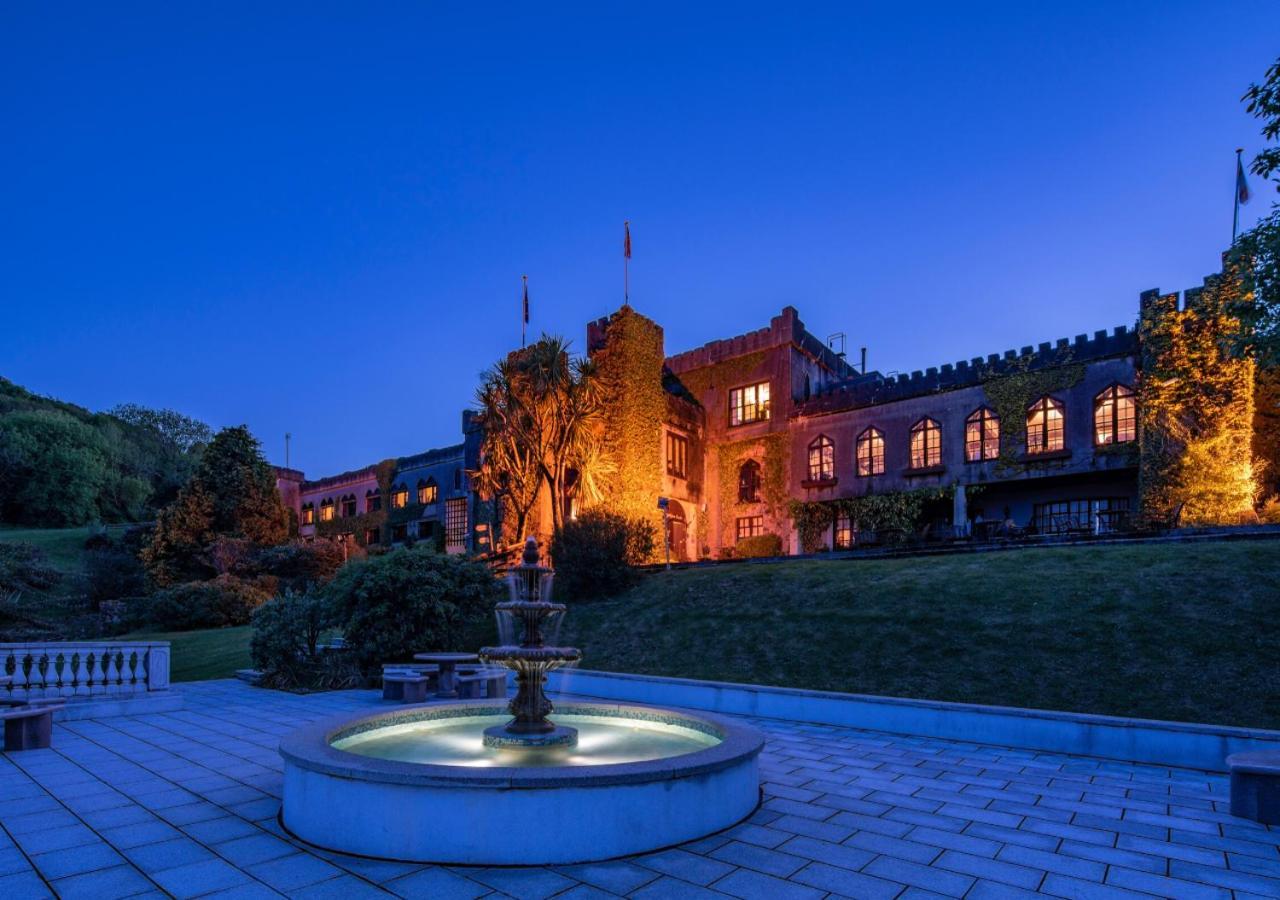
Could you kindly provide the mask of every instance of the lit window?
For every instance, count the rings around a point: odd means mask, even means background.
[[[418,504],[427,505],[436,503],[438,499],[438,486],[433,477],[429,478],[425,481],[419,481],[417,488],[417,492]]]
[[[395,487],[391,495],[391,507],[395,509],[400,509],[404,508],[408,505],[409,493],[406,485],[400,484]]]
[[[1000,442],[998,417],[989,409],[983,408],[972,413],[966,420],[965,433],[965,447],[966,461],[973,462],[992,460],[999,456]]]
[[[859,476],[870,476],[885,473],[885,445],[883,433],[874,427],[864,430],[857,440],[856,447],[857,469]]]
[[[1112,385],[1095,397],[1094,414],[1094,440],[1096,445],[1102,445],[1129,442],[1136,438],[1136,407],[1134,393],[1131,388],[1123,385]]]
[[[684,436],[671,432],[667,432],[667,445],[666,470],[669,475],[682,479],[687,477],[688,439]]]
[[[762,536],[764,532],[763,525],[763,516],[753,516],[739,517],[736,521],[736,529],[737,541],[746,538]]]
[[[380,511],[382,507],[382,499],[379,490],[374,490],[366,492],[366,512],[373,512]]]
[[[761,482],[761,471],[760,466],[755,460],[748,460],[742,464],[739,470],[739,483],[738,498],[741,503],[753,503],[759,501],[759,493]]]
[[[315,523],[315,509],[313,505],[309,503],[302,507],[301,512],[301,525],[311,525]],[[332,506],[329,511],[332,513]]]
[[[829,481],[835,479],[835,462],[834,441],[822,434],[808,446],[808,477],[810,481]]]
[[[341,516],[344,518],[349,518],[357,515],[357,503],[355,495],[346,495],[341,500]]]
[[[1063,406],[1059,401],[1047,396],[1038,400],[1030,407],[1027,417],[1027,439],[1026,448],[1029,455],[1063,450],[1064,443],[1064,423]]]
[[[852,526],[851,519],[848,513],[842,512],[837,514],[835,522],[834,539],[834,548],[838,550],[843,549],[850,549],[852,546]]]
[[[325,522],[334,520],[335,507],[332,499],[327,499],[321,503],[320,510],[320,521]]]
[[[913,470],[941,465],[941,429],[938,422],[929,418],[925,418],[916,423],[910,430],[910,465]]]
[[[730,421],[731,426],[746,424],[770,418],[770,385],[767,381],[745,387],[733,389],[729,391]]]
[[[446,547],[452,552],[464,549],[467,530],[467,502],[465,498],[447,499],[445,506],[445,519]]]

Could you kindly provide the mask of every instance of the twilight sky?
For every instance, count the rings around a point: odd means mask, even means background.
[[[565,333],[581,349],[585,323],[622,302],[622,219],[633,221],[632,304],[665,327],[668,353],[763,326],[788,303],[819,338],[843,330],[881,371],[921,368],[1134,321],[1139,290],[1197,285],[1229,242],[1235,146],[1255,154],[1263,142],[1238,98],[1280,52],[1280,7],[1274,2],[1024,2],[833,4],[668,4],[496,5],[407,3],[4,4],[0,14],[0,376],[97,410],[125,401],[176,408],[217,425],[247,423],[281,463],[284,431],[293,432],[292,462],[313,477],[454,442],[481,369],[519,341],[519,275],[529,273],[534,332]],[[1246,224],[1265,212],[1277,194],[1255,178]]]

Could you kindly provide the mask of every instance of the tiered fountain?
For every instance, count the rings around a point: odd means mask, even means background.
[[[655,850],[721,830],[749,815],[759,800],[757,758],[764,740],[753,728],[714,716],[632,705],[560,700],[554,709],[545,692],[546,672],[580,660],[580,650],[555,645],[565,606],[551,602],[553,571],[539,564],[536,540],[529,538],[522,563],[508,574],[510,599],[496,605],[501,646],[482,648],[481,659],[516,671],[517,691],[510,703],[455,701],[371,711],[302,728],[281,741],[285,770],[282,822],[296,837],[331,850],[406,861],[494,865],[558,864],[590,861]]]

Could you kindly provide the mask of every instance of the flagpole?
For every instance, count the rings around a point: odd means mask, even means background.
[[[1243,148],[1237,148],[1237,178],[1234,190],[1234,206],[1233,225],[1232,246],[1236,243],[1238,233],[1240,200],[1240,194],[1239,175],[1242,166],[1241,155],[1243,152]]]
[[[528,293],[527,286],[527,275],[522,275],[523,292],[522,295],[522,311],[521,315],[522,327],[522,332],[521,345],[522,349],[526,346],[527,332],[527,327],[529,315]]]
[[[624,306],[629,304],[629,262],[631,255],[631,246],[629,230],[629,220],[624,220]]]

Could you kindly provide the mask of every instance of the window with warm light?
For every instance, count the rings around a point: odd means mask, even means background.
[[[671,432],[667,432],[667,447],[666,466],[667,474],[680,479],[687,478],[688,440],[685,436]]]
[[[825,435],[821,435],[808,446],[808,481],[829,481],[835,479],[835,446],[833,441]]]
[[[759,463],[754,460],[748,460],[739,467],[738,480],[738,498],[741,503],[753,503],[759,501],[759,493],[761,485],[761,469]]]
[[[1136,437],[1136,404],[1133,390],[1125,385],[1116,384],[1107,388],[1094,398],[1094,440],[1097,445],[1117,444],[1133,441]]]
[[[1064,418],[1063,405],[1054,398],[1046,396],[1036,401],[1028,410],[1026,428],[1027,433],[1026,450],[1029,455],[1060,451],[1064,448]]]
[[[763,525],[763,516],[753,516],[739,517],[736,521],[736,535],[738,541],[746,538],[762,536],[764,532]]]
[[[971,413],[966,420],[965,431],[965,446],[966,462],[976,462],[994,460],[999,456],[1000,444],[999,419],[990,409],[982,408]]]
[[[433,477],[429,478],[425,481],[419,481],[417,487],[417,492],[418,504],[427,505],[436,503],[438,499],[438,486]]]
[[[320,521],[324,522],[333,521],[335,512],[335,506],[332,500],[326,500],[321,503],[320,510]]]
[[[446,546],[457,549],[464,546],[467,532],[467,502],[465,498],[447,499],[445,506],[445,520]]]
[[[300,524],[305,525],[313,525],[315,522],[315,507],[311,504],[307,504],[302,507]]]
[[[848,513],[842,512],[836,515],[834,534],[834,548],[838,550],[851,548],[853,539],[851,518]]]
[[[730,426],[742,425],[770,419],[770,383],[766,381],[757,384],[729,390]]]
[[[856,442],[856,455],[858,475],[863,477],[881,474],[885,472],[885,443],[883,433],[874,427],[869,427],[861,433]]]
[[[910,430],[910,465],[912,469],[930,468],[941,465],[941,427],[936,420],[925,418],[916,423]]]
[[[346,518],[355,517],[357,514],[357,501],[355,495],[346,495],[341,500],[341,517]]]
[[[405,485],[399,484],[393,490],[391,496],[391,507],[394,509],[402,509],[408,506],[409,492]]]

